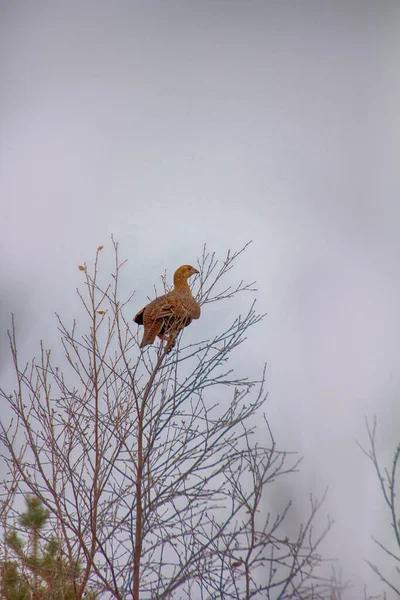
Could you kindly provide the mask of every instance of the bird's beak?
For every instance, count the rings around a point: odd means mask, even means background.
[[[198,270],[194,268],[194,273],[199,274],[199,271]]]

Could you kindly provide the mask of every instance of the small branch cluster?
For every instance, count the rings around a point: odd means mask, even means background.
[[[366,426],[368,437],[368,447],[364,448],[361,444],[357,444],[372,463],[379,481],[382,495],[390,516],[390,522],[392,529],[397,551],[392,551],[388,547],[372,536],[373,541],[384,553],[389,560],[391,564],[394,564],[397,575],[400,575],[400,521],[398,493],[396,493],[397,482],[396,478],[399,472],[400,464],[400,443],[396,448],[393,456],[391,468],[382,467],[379,461],[376,444],[377,430],[377,419],[375,417],[371,426],[366,418]],[[395,584],[377,565],[367,561],[373,572],[378,576],[381,581],[389,587],[391,591],[400,597],[400,582]]]

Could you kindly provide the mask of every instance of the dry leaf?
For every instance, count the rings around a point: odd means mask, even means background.
[[[86,271],[86,267],[81,265],[78,267],[80,271]]]
[[[105,246],[101,245],[97,248],[97,251],[101,251],[104,247]]]
[[[238,567],[242,564],[242,560],[238,560],[238,561],[233,562],[231,566],[234,567],[232,568]]]

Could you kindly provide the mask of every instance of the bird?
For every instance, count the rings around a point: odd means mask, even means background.
[[[177,336],[180,330],[189,325],[193,319],[199,319],[201,311],[199,304],[194,298],[188,283],[188,278],[200,272],[191,265],[181,265],[175,272],[173,280],[174,286],[171,291],[155,299],[144,307],[134,316],[134,322],[140,325],[144,325],[144,332],[140,347],[143,348],[148,345],[153,344],[157,335],[162,341],[167,337],[166,353],[170,352],[174,345]]]

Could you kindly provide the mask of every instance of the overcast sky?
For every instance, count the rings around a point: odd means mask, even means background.
[[[309,492],[320,494],[329,485],[326,508],[337,523],[326,545],[326,554],[339,558],[345,575],[358,586],[349,593],[349,600],[361,597],[362,582],[371,580],[363,559],[377,557],[370,535],[389,531],[377,483],[354,440],[365,441],[364,416],[379,418],[380,450],[387,461],[399,440],[400,238],[399,162],[400,150],[400,4],[394,1],[290,1],[106,2],[0,1],[0,168],[1,328],[4,333],[12,309],[18,314],[21,341],[26,345],[56,334],[54,310],[72,318],[75,288],[82,279],[76,265],[91,260],[99,243],[109,248],[111,232],[120,243],[141,307],[164,269],[171,275],[181,263],[195,263],[205,242],[221,255],[251,239],[253,243],[238,264],[238,278],[258,279],[258,308],[268,316],[251,336],[236,363],[241,373],[256,377],[267,360],[268,414],[279,445],[304,455],[302,470],[281,493],[294,495],[305,507]],[[191,328],[212,328],[213,321],[206,316]],[[3,374],[6,357],[2,347]]]

